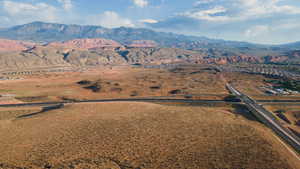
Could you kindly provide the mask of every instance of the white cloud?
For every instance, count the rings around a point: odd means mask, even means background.
[[[133,0],[133,3],[138,7],[144,8],[144,7],[148,6],[149,3],[148,0]]]
[[[142,19],[144,20],[139,20],[139,22],[144,23],[150,23],[151,24],[158,23],[158,21],[153,19]]]
[[[72,0],[56,0],[63,5],[63,7],[66,11],[70,11],[73,7],[73,5]]]
[[[294,41],[299,41],[300,36],[299,32],[300,26],[300,4],[295,1],[299,0],[271,0],[195,0],[192,9],[179,13],[175,14],[164,20],[159,20],[159,22],[154,24],[147,24],[147,26],[163,31],[171,31],[179,33],[187,33],[191,35],[206,36],[216,38],[230,39],[231,40],[248,41],[262,43],[280,43]]]
[[[8,0],[4,0],[6,1],[0,2],[2,10],[6,19],[11,21],[15,23],[12,24],[21,24],[25,23],[40,20],[38,21],[43,21],[52,22],[57,20],[57,8],[48,4],[44,3],[34,3],[36,4],[28,3],[16,2]]]
[[[278,4],[283,0],[237,0],[239,1],[242,8],[246,10],[244,12],[240,11],[242,12],[244,16],[261,16],[265,15],[266,16],[274,14],[300,14],[300,8],[295,6],[284,4],[286,5]]]
[[[204,10],[197,10],[189,11],[178,15],[183,16],[190,17],[190,18],[202,20],[215,21],[224,21],[229,20],[229,17],[220,14],[226,13],[227,11],[227,9],[221,6],[217,6],[210,9]],[[219,14],[221,15],[218,15]]]
[[[248,38],[255,37],[269,33],[271,29],[270,28],[269,26],[265,25],[257,25],[255,26],[254,26],[246,30],[244,34],[246,35],[244,36],[250,37]]]
[[[195,8],[191,10],[184,13],[178,15],[183,16],[189,17],[194,19],[210,21],[238,21],[258,18],[262,18],[271,17],[277,14],[281,15],[285,15],[300,14],[300,7],[294,6],[290,4],[284,4],[282,0],[224,0],[199,0],[194,4]]]
[[[108,28],[112,28],[124,26],[127,27],[133,27],[135,26],[130,19],[120,17],[117,12],[111,11],[107,11],[99,15],[93,16],[92,15],[91,20],[92,24],[100,25]]]
[[[194,5],[195,6],[197,6],[210,3],[214,1],[215,0],[199,0],[195,2]]]

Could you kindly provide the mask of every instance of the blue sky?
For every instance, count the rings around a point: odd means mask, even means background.
[[[0,0],[0,27],[5,27],[37,21],[54,22],[59,23],[89,25],[99,25],[111,28],[123,26],[130,27],[142,27],[154,29],[160,31],[172,32],[230,40],[235,40],[269,44],[273,44],[286,43],[296,41],[300,41],[300,0]]]

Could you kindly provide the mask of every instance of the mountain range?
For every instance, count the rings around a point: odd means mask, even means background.
[[[282,50],[287,48],[300,49],[300,42],[288,44],[271,46],[271,45],[252,44],[252,43],[233,41],[228,41],[217,39],[210,39],[205,37],[189,36],[171,33],[157,32],[149,29],[139,28],[131,28],[123,27],[110,29],[99,26],[92,26],[72,25],[38,22],[34,22],[28,24],[20,25],[8,28],[4,28],[0,29],[0,38],[29,41],[43,43],[47,43],[57,41],[64,41],[76,39],[91,38],[101,38],[114,40],[124,45],[127,45],[133,41],[138,40],[150,40],[155,42],[162,47],[168,47],[188,49],[219,48],[230,49],[234,49],[241,52],[255,49],[258,51],[267,51]]]
[[[97,26],[90,26],[70,25],[35,22],[33,23],[17,26],[10,28],[0,29],[0,48],[0,64],[1,70],[6,69],[25,69],[42,67],[63,66],[87,66],[110,65],[149,64],[186,63],[212,63],[216,64],[239,63],[243,62],[252,63],[287,63],[300,64],[300,42],[280,45],[264,45],[241,42],[211,39],[204,37],[200,37],[180,35],[171,33],[157,32],[147,29],[120,27],[122,28],[109,29]]]

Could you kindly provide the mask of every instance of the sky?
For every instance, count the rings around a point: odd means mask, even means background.
[[[29,23],[35,21],[39,21],[55,23],[89,25],[97,25],[110,28],[114,28],[122,26],[140,28],[150,28],[159,31],[171,32],[190,35],[204,36],[211,38],[230,40],[244,41],[267,44],[279,44],[300,41],[300,0],[0,0],[0,27],[10,27],[16,25]]]

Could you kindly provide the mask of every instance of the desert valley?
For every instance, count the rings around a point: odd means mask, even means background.
[[[151,31],[146,29],[120,28],[111,30],[98,27],[56,24],[36,22],[0,30],[0,96],[0,169],[7,169],[72,169],[157,169],[194,168],[205,169],[296,169],[300,166],[299,146],[300,130],[300,47],[297,43],[282,45],[260,45],[241,42],[206,39]]]

